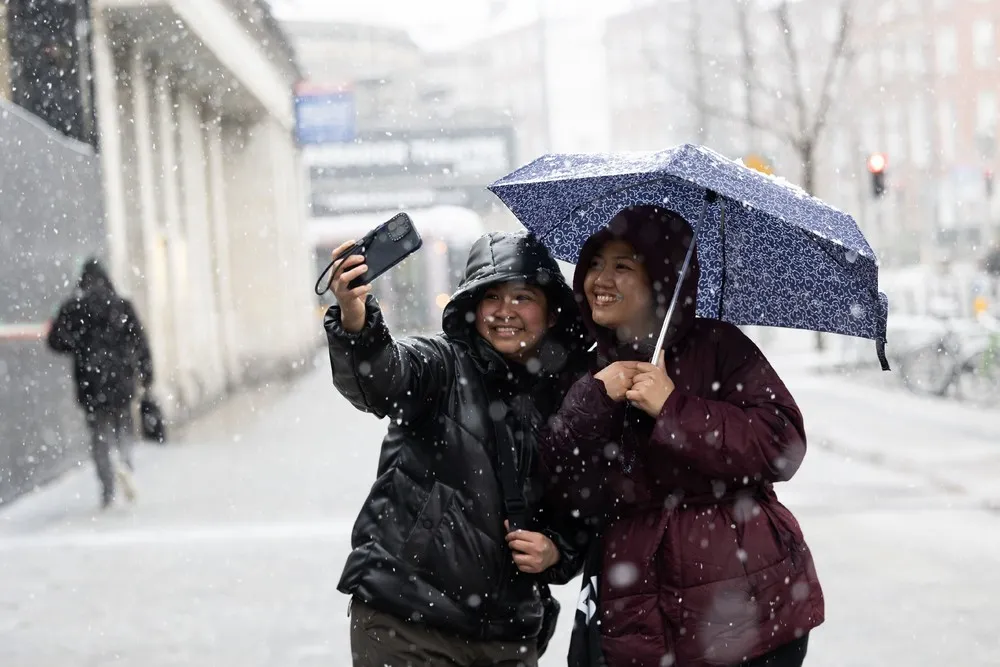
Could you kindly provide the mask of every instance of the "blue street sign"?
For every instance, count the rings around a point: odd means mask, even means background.
[[[296,132],[299,145],[310,145],[349,142],[355,139],[356,112],[353,92],[338,90],[328,91],[316,90],[298,92],[295,98]]]

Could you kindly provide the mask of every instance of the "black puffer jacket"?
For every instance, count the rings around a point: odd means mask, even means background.
[[[368,297],[366,326],[353,336],[342,329],[338,305],[330,308],[325,320],[335,387],[358,408],[391,419],[382,447],[377,479],[352,531],[352,548],[338,589],[384,612],[477,639],[514,641],[538,636],[542,620],[541,595],[547,594],[547,583],[566,583],[580,570],[586,537],[580,525],[567,515],[557,517],[544,498],[537,459],[537,430],[559,405],[566,390],[587,367],[585,336],[572,294],[555,263],[531,236],[496,232],[482,237],[473,247],[462,284],[444,311],[442,334],[393,340],[374,297]],[[519,279],[544,286],[550,305],[558,307],[558,320],[540,346],[539,365],[510,365],[474,332],[474,312],[483,292],[489,285]],[[496,439],[489,408],[498,401],[506,405],[507,442],[517,442],[517,466],[528,507],[528,528],[545,532],[561,551],[560,563],[539,576],[520,574],[505,541],[503,493],[497,476]]]
[[[47,340],[49,346],[54,352],[72,354],[74,358],[74,377],[77,387],[77,400],[86,410],[111,411],[124,409],[130,404],[137,392],[138,385],[151,386],[154,377],[150,349],[142,326],[132,304],[115,291],[106,272],[97,260],[88,260],[84,267],[74,296],[63,304],[50,329]]]

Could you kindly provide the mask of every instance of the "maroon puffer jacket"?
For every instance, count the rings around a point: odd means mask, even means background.
[[[733,665],[769,652],[801,636],[824,621],[824,600],[809,551],[795,517],[776,499],[771,483],[789,479],[799,467],[806,449],[802,416],[789,392],[757,347],[735,326],[715,320],[693,318],[694,299],[690,299],[666,345],[667,372],[677,386],[656,419],[609,399],[601,382],[590,374],[571,389],[542,442],[542,462],[564,490],[573,509],[605,517],[601,611],[604,652],[612,667],[628,665],[674,666]],[[639,357],[648,353],[609,348],[608,331],[593,327],[610,358]],[[578,270],[576,289],[582,291],[582,271]],[[587,247],[578,267],[588,266]],[[584,318],[594,326],[584,301]]]

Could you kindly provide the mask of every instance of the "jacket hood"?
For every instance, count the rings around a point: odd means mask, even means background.
[[[443,312],[442,327],[445,334],[454,339],[474,346],[480,339],[475,329],[476,309],[486,290],[491,286],[510,281],[524,282],[542,288],[546,294],[550,312],[556,314],[556,321],[541,345],[539,356],[544,368],[553,372],[561,370],[573,356],[584,354],[592,342],[588,337],[573,293],[563,276],[558,265],[543,245],[532,235],[526,232],[491,232],[480,237],[473,245],[469,254],[464,277]]]
[[[77,285],[80,290],[85,293],[102,290],[114,292],[110,277],[98,259],[90,258],[85,262]]]
[[[673,211],[651,206],[637,206],[621,210],[605,228],[591,236],[584,245],[574,274],[573,288],[586,329],[597,340],[600,354],[609,360],[624,359],[636,359],[647,361],[652,357],[655,338],[646,344],[623,345],[618,341],[614,331],[594,323],[591,309],[584,292],[584,280],[593,257],[603,245],[612,240],[619,239],[626,241],[635,249],[650,279],[657,301],[657,320],[661,324],[666,315],[688,247],[693,239],[692,229],[685,219]],[[697,289],[700,272],[696,252],[690,264],[664,343],[665,349],[678,341],[694,322],[697,306]]]

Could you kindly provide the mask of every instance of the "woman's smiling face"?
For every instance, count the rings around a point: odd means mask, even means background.
[[[550,316],[545,292],[539,287],[519,282],[506,282],[488,288],[477,306],[476,319],[476,332],[504,357],[510,360],[522,362],[533,354],[549,328],[554,322],[554,317]]]
[[[646,269],[636,256],[636,251],[627,241],[615,239],[610,241],[600,248],[591,260],[584,279],[584,293],[591,309],[593,321],[598,325],[617,331],[622,338],[634,338],[646,335],[654,324],[653,292]]]

